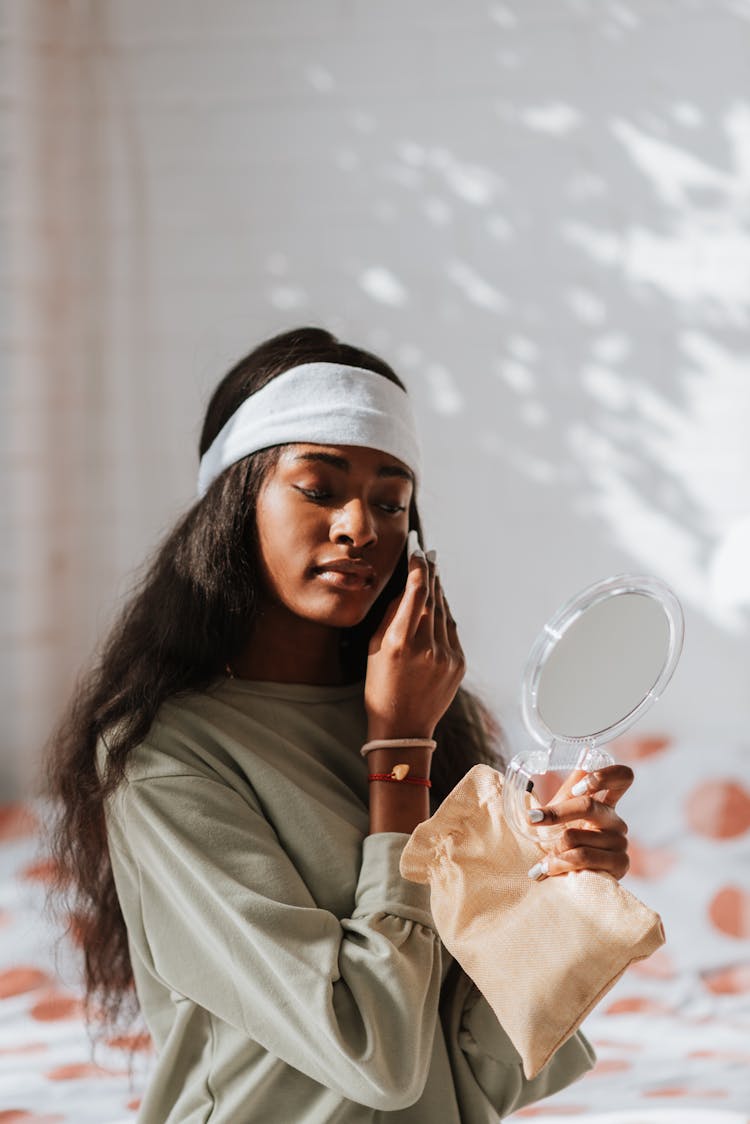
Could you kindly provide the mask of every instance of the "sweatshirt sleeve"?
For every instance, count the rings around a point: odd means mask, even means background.
[[[580,1030],[571,1036],[555,1053],[539,1074],[531,1081],[524,1075],[521,1057],[498,1021],[490,1005],[468,976],[455,961],[451,967],[451,998],[449,1018],[453,1024],[456,1044],[460,1055],[457,1071],[458,1083],[464,1087],[469,1098],[477,1086],[496,1112],[504,1117],[527,1105],[550,1096],[571,1084],[592,1068],[596,1060],[593,1048]]]
[[[440,996],[441,954],[429,907],[429,888],[402,879],[398,863],[408,835],[397,832],[365,836],[352,916],[343,920],[317,905],[265,817],[230,785],[204,775],[188,773],[131,780],[118,791],[109,816],[110,836],[123,861],[129,863],[138,901],[130,904],[156,974],[169,987],[240,1030],[287,1063],[348,1099],[379,1109],[394,1110],[416,1102],[426,1084]],[[122,907],[128,920],[128,901]]]

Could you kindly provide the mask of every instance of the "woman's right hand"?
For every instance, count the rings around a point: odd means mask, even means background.
[[[434,562],[427,560],[420,549],[409,558],[408,575],[403,594],[395,599],[388,608],[379,627],[370,640],[365,685],[365,704],[368,716],[368,738],[432,737],[436,725],[451,703],[465,674],[465,659],[458,636],[456,623],[450,612]]]

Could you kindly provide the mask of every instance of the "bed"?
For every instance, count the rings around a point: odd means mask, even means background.
[[[597,1048],[598,1063],[591,1073],[563,1093],[517,1113],[510,1119],[549,1124],[583,1120],[588,1124],[750,1124],[750,744],[741,736],[721,742],[721,766],[706,739],[673,739],[652,735],[621,740],[612,751],[636,769],[636,785],[620,804],[630,825],[632,867],[624,885],[663,915],[667,944],[648,960],[630,968],[586,1022],[584,1029]],[[75,955],[58,937],[42,910],[49,863],[39,846],[40,806],[15,804],[0,808],[0,1123],[14,1124],[122,1124],[134,1120],[152,1056],[149,1037],[136,1029],[133,1036],[112,1038],[93,1053],[81,1017],[80,988]]]

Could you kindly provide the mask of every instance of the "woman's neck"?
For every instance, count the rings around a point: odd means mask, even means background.
[[[280,606],[269,606],[260,612],[254,623],[252,635],[245,648],[231,663],[231,671],[235,677],[256,681],[337,686],[345,682],[340,653],[340,630],[327,627],[292,616]]]

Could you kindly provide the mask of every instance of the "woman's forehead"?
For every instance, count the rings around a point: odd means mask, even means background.
[[[295,443],[286,445],[282,453],[282,460],[287,464],[306,463],[324,463],[343,471],[360,470],[370,470],[381,476],[401,477],[413,482],[413,474],[406,464],[397,458],[383,451],[364,446],[302,443]]]

